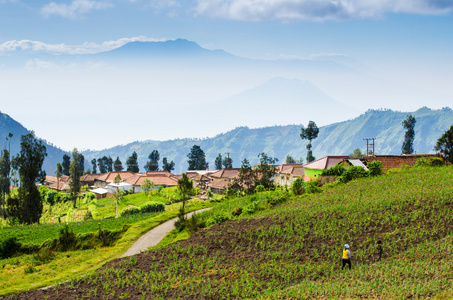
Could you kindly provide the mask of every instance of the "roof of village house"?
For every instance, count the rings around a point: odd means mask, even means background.
[[[97,194],[102,194],[100,195],[108,193],[108,190],[103,188],[97,188],[90,191]]]
[[[293,175],[293,177],[300,177],[304,176],[305,172],[304,171],[304,167],[300,165],[296,165],[298,166],[292,166],[287,168],[280,172],[278,173],[284,174]]]
[[[144,175],[137,174],[139,175],[132,177],[131,177],[124,181],[135,186],[140,186],[143,182],[143,181],[147,179],[153,182],[154,186],[176,186],[177,184],[177,180],[172,176],[168,176],[164,174]]]
[[[302,164],[282,164],[275,167],[277,168],[277,172],[279,172],[280,174],[280,172],[285,170],[286,169],[293,167],[300,167],[298,166],[302,167]]]
[[[343,161],[343,159],[350,157],[348,156],[326,156],[324,157],[309,163],[303,165],[304,168],[309,169],[323,170],[328,169],[334,166]]]
[[[368,171],[368,169],[359,158],[346,158],[348,159],[344,159],[346,160],[353,166],[357,166],[361,167],[365,170]]]
[[[209,176],[200,174],[198,174],[190,179],[193,179],[191,180],[200,181],[208,181],[212,179]]]
[[[148,171],[143,174],[148,175],[160,175],[162,174],[168,176],[170,176],[174,175],[170,172],[166,171]]]
[[[239,168],[229,168],[227,169],[223,169],[218,171],[211,174],[210,173],[210,177],[215,178],[228,178],[230,179],[237,178],[238,175],[240,170]]]
[[[417,160],[423,157],[440,157],[440,154],[405,154],[401,155],[380,155],[366,156],[360,159],[366,163],[378,160],[383,163],[383,169],[399,168],[405,165],[411,166],[415,164]]]
[[[111,172],[107,173],[107,177],[104,180],[104,181],[109,182],[113,182],[118,173],[122,181],[124,181],[131,177],[135,176],[138,174],[133,172],[127,171],[121,171],[119,172]]]
[[[209,185],[210,187],[217,188],[225,189],[232,183],[230,182],[225,180],[219,179],[215,179],[211,181],[210,180]]]
[[[44,181],[50,183],[57,182],[57,177],[54,176],[50,176],[46,175],[46,177]],[[59,177],[60,184],[62,182],[69,182],[69,179],[70,177],[66,175],[63,175]]]
[[[98,178],[105,177],[106,179],[106,176],[108,173],[104,174],[88,174],[84,175],[81,179],[81,181],[95,181],[95,179],[100,179]]]

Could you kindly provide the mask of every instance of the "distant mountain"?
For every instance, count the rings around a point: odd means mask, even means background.
[[[83,153],[87,162],[94,158],[98,158],[106,155],[115,158],[119,156],[124,166],[127,157],[134,151],[138,153],[140,169],[142,170],[149,154],[156,148],[160,153],[161,158],[166,157],[170,160],[174,160],[176,164],[175,173],[187,171],[187,155],[194,144],[199,145],[205,151],[210,167],[213,168],[215,158],[220,152],[223,156],[228,152],[233,159],[233,167],[239,167],[242,159],[247,158],[253,165],[258,162],[257,154],[264,152],[278,159],[282,163],[288,153],[296,158],[306,158],[306,141],[301,140],[300,131],[301,125],[288,125],[286,126],[276,126],[253,129],[246,127],[239,127],[226,133],[220,134],[212,138],[200,139],[183,139],[167,141],[151,141],[137,142],[100,151],[87,151]],[[400,112],[388,110],[370,110],[354,119],[321,127],[318,138],[313,141],[313,153],[318,158],[328,155],[347,155],[357,148],[365,152],[366,144],[362,138],[376,137],[375,150],[377,154],[400,154],[404,135],[404,130],[401,124],[408,114],[412,114],[416,119],[414,148],[417,153],[433,153],[433,148],[437,139],[453,124],[453,111],[449,108],[444,108],[440,110],[434,110],[424,107],[414,112]]]
[[[13,119],[8,115],[0,112],[0,148],[2,149],[6,148],[11,150],[11,155],[16,156],[20,151],[20,142],[21,136],[30,133],[30,131],[24,127],[18,122]],[[45,160],[43,165],[43,169],[47,172],[48,175],[53,175],[56,169],[56,165],[58,162],[62,162],[63,155],[67,153],[44,140],[42,140],[46,147],[48,155]],[[10,131],[14,135],[10,140],[6,140]]]
[[[296,124],[301,122],[301,120],[309,120],[316,117],[318,124],[329,124],[359,115],[359,111],[355,108],[347,106],[333,99],[308,81],[296,79],[289,79],[281,77],[276,77],[266,82],[248,90],[230,97],[215,104],[210,105],[210,109],[221,113],[215,114],[215,118],[214,122],[223,122],[232,126],[240,126],[261,127],[269,124]],[[335,111],[335,117],[326,114],[326,110]],[[262,116],[259,118],[250,118],[251,113],[256,116]]]

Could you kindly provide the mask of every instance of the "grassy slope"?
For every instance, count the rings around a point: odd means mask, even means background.
[[[170,211],[155,215],[148,215],[144,218],[135,219],[136,222],[127,231],[115,246],[81,251],[70,251],[62,253],[57,252],[56,258],[49,263],[35,267],[36,272],[29,274],[25,274],[24,270],[33,263],[32,255],[24,255],[13,259],[0,260],[0,296],[50,285],[63,281],[94,271],[110,260],[121,256],[139,237],[153,228],[177,216],[179,210],[175,210]],[[205,202],[198,202],[187,207],[185,211],[189,212],[210,206],[212,204]],[[86,222],[78,224],[84,228],[83,232],[95,232],[97,227],[97,220],[94,224],[94,229],[89,230],[90,226],[84,226]],[[118,219],[104,220],[109,223],[112,222],[121,223],[127,219]],[[45,229],[55,225],[41,226]],[[26,236],[30,237],[29,230]],[[102,224],[102,229],[107,229]]]

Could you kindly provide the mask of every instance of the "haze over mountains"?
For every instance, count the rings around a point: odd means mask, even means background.
[[[65,54],[46,51],[44,46],[38,52],[19,48],[0,57],[0,76],[3,86],[0,90],[0,97],[6,100],[0,109],[19,120],[42,136],[68,150],[77,147],[83,149],[101,149],[138,140],[163,140],[188,137],[207,137],[231,130],[237,126],[264,126],[296,124],[305,124],[312,119],[317,121],[318,125],[325,125],[354,117],[370,108],[377,109],[384,107],[403,111],[414,110],[427,104],[436,109],[450,105],[452,98],[389,80],[350,57],[339,55],[320,55],[305,59],[286,59],[268,60],[239,57],[221,50],[209,50],[192,41],[179,39],[160,42],[131,42],[113,50],[90,54]],[[42,123],[42,116],[53,113]],[[114,130],[115,141],[111,138]]]
[[[98,151],[84,151],[86,169],[91,168],[90,161],[94,158],[99,158],[105,155],[114,158],[119,157],[125,166],[126,159],[135,150],[138,154],[138,160],[141,172],[148,156],[154,150],[158,150],[161,156],[175,161],[175,173],[185,172],[187,168],[187,155],[194,144],[199,145],[205,152],[210,168],[214,168],[214,160],[219,153],[223,155],[228,151],[233,159],[233,167],[240,167],[241,162],[245,157],[253,164],[258,162],[257,156],[261,151],[278,158],[281,164],[288,153],[295,158],[306,158],[306,141],[300,140],[300,129],[303,124],[297,125],[275,126],[252,129],[245,127],[239,127],[226,133],[222,133],[212,138],[198,139],[182,139],[163,141],[149,141],[135,142]],[[434,110],[424,107],[414,112],[400,112],[388,110],[371,110],[353,119],[320,127],[319,137],[313,141],[313,153],[318,158],[328,155],[347,155],[357,148],[365,152],[365,143],[362,138],[371,137],[377,137],[375,149],[377,154],[400,154],[404,135],[404,131],[401,123],[409,113],[416,117],[414,148],[417,153],[433,153],[433,148],[437,139],[453,124],[453,111],[449,108]],[[28,132],[24,127],[3,113],[0,119],[0,140],[5,141],[8,132],[13,132],[14,136],[11,143],[11,149],[14,156],[19,149],[20,135]],[[65,152],[52,145],[47,144],[47,150],[49,154],[44,165],[45,170],[50,173],[50,167],[54,172],[56,163],[62,161],[62,157]]]

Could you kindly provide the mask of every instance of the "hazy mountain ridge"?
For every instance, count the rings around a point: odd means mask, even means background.
[[[278,158],[280,163],[284,162],[287,153],[296,158],[306,158],[306,142],[299,137],[301,125],[285,125],[251,129],[247,127],[239,127],[211,138],[201,139],[182,139],[167,141],[150,141],[136,142],[125,145],[99,151],[84,151],[85,161],[89,162],[93,157],[97,158],[105,155],[114,157],[119,156],[124,166],[127,157],[135,150],[138,154],[140,169],[141,171],[151,151],[156,149],[160,152],[161,158],[166,157],[170,160],[174,160],[176,164],[175,173],[187,171],[187,155],[194,144],[199,145],[205,152],[210,168],[214,168],[215,157],[220,153],[224,156],[227,151],[233,159],[233,167],[239,167],[242,159],[247,158],[253,164],[258,162],[257,154],[264,152]],[[313,141],[313,153],[318,158],[328,155],[347,155],[358,147],[365,153],[366,143],[363,138],[376,137],[375,150],[377,154],[400,154],[405,131],[400,123],[411,113],[416,119],[414,148],[417,153],[433,153],[433,148],[437,139],[453,124],[453,111],[449,108],[434,110],[425,107],[413,112],[400,112],[388,110],[370,110],[356,118],[346,121],[321,127],[318,138]]]

